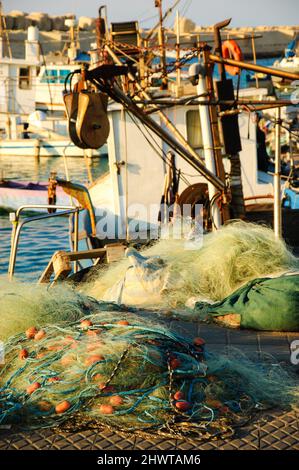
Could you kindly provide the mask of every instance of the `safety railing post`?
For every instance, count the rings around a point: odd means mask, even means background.
[[[21,231],[23,226],[29,223],[34,221],[74,214],[75,218],[74,225],[75,223],[75,230],[74,247],[76,251],[78,247],[78,238],[79,216],[80,207],[72,206],[43,205],[24,205],[17,209],[16,213],[11,213],[10,218],[13,224],[12,234],[11,241],[11,247],[9,260],[8,275],[10,280],[13,278],[16,261],[17,252],[19,239]],[[62,209],[58,212],[45,214],[41,214],[36,216],[26,218],[20,222],[20,216],[22,212],[27,209]]]

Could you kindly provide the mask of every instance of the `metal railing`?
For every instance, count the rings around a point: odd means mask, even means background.
[[[11,238],[11,246],[9,262],[8,273],[9,278],[12,280],[14,273],[19,240],[22,228],[26,225],[34,221],[74,214],[74,251],[78,251],[78,241],[79,219],[79,211],[83,209],[79,206],[54,205],[48,204],[27,204],[29,205],[24,205],[18,208],[16,212],[10,213],[10,221],[12,222],[13,226]],[[39,214],[35,216],[28,217],[20,221],[20,215],[25,210],[29,210],[31,209],[52,209],[61,210],[59,212],[44,214]],[[74,265],[74,272],[77,272],[77,263],[75,260]]]

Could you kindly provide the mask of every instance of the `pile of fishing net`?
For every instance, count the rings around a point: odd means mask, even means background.
[[[0,424],[9,424],[26,429],[60,426],[74,430],[90,427],[106,426],[132,432],[155,432],[167,435],[185,436],[194,435],[206,439],[216,436],[226,436],[233,432],[234,425],[240,425],[258,410],[270,406],[287,406],[294,402],[296,390],[293,382],[281,368],[254,364],[238,353],[234,356],[222,356],[210,355],[205,349],[204,339],[199,338],[189,341],[165,328],[135,314],[119,311],[111,305],[110,311],[100,311],[74,322],[48,325],[41,328],[33,325],[24,332],[9,338],[5,345],[5,364],[0,370]],[[99,310],[108,306],[99,304]]]
[[[0,307],[1,317],[0,340],[4,340],[11,336],[26,330],[30,325],[34,324],[45,325],[49,323],[64,322],[71,322],[77,320],[91,312],[95,303],[93,299],[78,293],[75,290],[61,284],[51,288],[46,285],[37,285],[15,281],[8,282],[6,277],[3,276],[0,280]]]
[[[225,298],[241,286],[254,279],[280,273],[299,268],[299,261],[288,249],[284,242],[276,238],[272,230],[262,225],[247,223],[240,221],[235,221],[222,227],[218,231],[204,235],[202,246],[191,249],[184,239],[180,240],[172,239],[159,241],[153,246],[142,251],[143,260],[130,249],[128,258],[97,272],[88,284],[80,289],[98,300],[103,299],[129,305],[137,305],[157,307],[168,306],[173,307],[184,306],[189,299],[194,297],[200,300],[218,301]]]

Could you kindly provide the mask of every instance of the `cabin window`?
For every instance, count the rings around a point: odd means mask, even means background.
[[[41,78],[41,83],[64,83],[65,81],[66,76],[70,73],[70,69],[59,69],[61,70],[53,69],[46,69],[43,74]]]
[[[186,114],[187,137],[187,139],[192,148],[197,151],[197,150],[201,150],[203,148],[202,139],[202,134],[200,122],[199,111],[197,110],[189,110]]]
[[[30,67],[21,67],[19,70],[19,88],[24,90],[29,89],[31,89],[31,74]]]
[[[70,70],[65,69],[61,69],[60,71],[59,69],[58,76],[58,82],[60,83],[64,83],[65,81],[66,76],[70,73]]]
[[[57,70],[50,69],[46,69],[43,74],[41,79],[41,83],[55,83],[57,79]]]

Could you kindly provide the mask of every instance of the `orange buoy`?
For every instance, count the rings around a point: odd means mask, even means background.
[[[104,356],[100,355],[92,355],[88,357],[87,357],[85,361],[85,365],[88,366],[89,366],[97,362],[102,361],[105,359]]]
[[[46,356],[47,353],[45,352],[41,352],[37,354],[36,353],[36,358],[39,359],[41,359]]]
[[[125,326],[129,325],[129,322],[126,320],[120,320],[116,323],[119,325],[121,325]]]
[[[174,394],[173,398],[176,400],[182,400],[186,397],[185,396],[184,392],[180,391],[178,391]]]
[[[219,410],[220,412],[225,414],[229,412],[230,411],[229,407],[225,406],[222,406]]]
[[[41,387],[41,384],[39,382],[35,382],[33,383],[26,388],[26,392],[29,394],[31,394],[39,388]]]
[[[68,410],[71,406],[70,402],[66,400],[64,401],[63,401],[57,405],[56,404],[55,410],[57,414],[59,414],[63,413]]]
[[[172,360],[171,358],[170,365],[171,369],[176,369],[181,365],[181,361],[179,359],[175,358],[173,358]]]
[[[112,395],[114,396],[111,396],[109,400],[110,404],[114,406],[118,406],[123,404],[123,398],[121,396],[117,395]]]
[[[98,387],[99,389],[104,391],[107,392],[114,392],[114,390],[115,390],[113,386],[109,385],[106,386],[104,382],[100,382],[98,385]]]
[[[35,328],[37,327],[31,326],[33,327],[29,327],[26,331],[25,334],[28,340],[29,339],[33,339],[36,334],[39,331]]]
[[[93,337],[94,337],[101,333],[102,331],[101,329],[98,329],[94,330],[87,330],[87,335]]]
[[[192,404],[186,401],[177,401],[175,404],[176,408],[181,411],[186,411],[190,409],[192,405],[190,405]]]
[[[237,61],[239,61],[243,59],[243,55],[241,49],[235,40],[227,40],[222,43],[222,54],[223,58],[228,59],[233,59]],[[237,66],[229,65],[225,65],[225,68],[227,72],[231,75],[236,75],[240,73],[240,68]]]
[[[48,380],[48,382],[52,383],[62,380],[57,376],[53,376],[55,377],[50,377]]]
[[[193,339],[193,344],[196,346],[201,346],[205,345],[205,340],[199,337],[197,337]]]
[[[103,375],[99,373],[95,374],[92,378],[94,381],[98,381],[101,380],[102,381],[106,379],[107,378]]]
[[[28,350],[26,349],[22,349],[19,353],[19,358],[22,359],[26,359],[29,355]]]
[[[35,334],[34,338],[35,340],[39,340],[45,337],[46,335],[45,331],[44,330],[40,330]]]
[[[219,400],[208,398],[205,401],[206,405],[210,407],[215,408],[217,409],[222,407],[222,403]]]
[[[80,323],[80,325],[82,329],[86,329],[86,330],[91,326],[94,324],[89,320],[85,319],[87,320],[82,320]]]
[[[105,414],[113,414],[114,410],[114,409],[111,405],[107,404],[103,404],[99,406],[100,413]]]
[[[47,346],[48,351],[59,351],[63,349],[63,346],[55,344]]]
[[[38,407],[40,410],[41,411],[50,411],[52,409],[53,405],[49,402],[45,400],[40,400],[42,401],[38,402]]]

